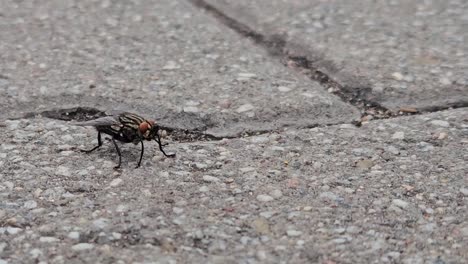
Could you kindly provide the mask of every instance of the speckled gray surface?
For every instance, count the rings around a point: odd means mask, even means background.
[[[358,88],[371,88],[372,93],[367,98],[395,111],[402,107],[413,107],[421,110],[444,107],[448,105],[468,104],[468,81],[466,73],[468,69],[468,47],[466,43],[468,36],[468,2],[456,0],[444,1],[407,1],[403,0],[385,1],[356,1],[336,0],[328,1],[278,0],[238,1],[216,0],[205,0],[210,4],[217,8],[230,17],[249,26],[253,30],[267,35],[278,34],[283,36],[289,43],[286,48],[292,50],[292,54],[308,56],[316,67],[324,72],[350,90]]]
[[[468,195],[467,166],[468,125],[466,109],[460,109],[419,116],[371,122],[360,128],[344,125],[267,134],[247,138],[195,143],[170,142],[168,149],[177,152],[177,159],[166,159],[149,143],[142,168],[134,169],[139,148],[129,144],[123,147],[123,169],[117,172],[112,169],[116,161],[115,151],[109,141],[101,151],[89,154],[79,153],[76,148],[90,147],[95,137],[94,130],[51,119],[27,119],[4,122],[1,135],[0,164],[2,168],[0,190],[2,205],[0,209],[0,258],[11,263],[29,263],[42,260],[51,263],[147,263],[158,261],[165,263],[310,263],[462,263],[467,259],[466,250],[468,233],[466,200]]]
[[[462,108],[390,119],[363,121],[361,128],[350,124],[360,113],[356,108],[327,93],[326,88],[282,64],[262,47],[232,31],[208,12],[184,1],[12,1],[0,0],[0,264],[33,263],[417,263],[465,263],[467,259],[468,208],[468,109]],[[122,170],[114,170],[118,157],[111,142],[104,140],[104,147],[88,155],[80,151],[96,145],[96,131],[89,127],[78,127],[69,122],[32,115],[20,119],[23,113],[75,106],[95,107],[100,110],[125,109],[155,118],[166,126],[196,131],[203,128],[214,136],[237,136],[222,140],[181,142],[165,138],[166,150],[177,153],[176,159],[163,158],[155,142],[146,144],[142,167],[135,169],[141,147],[130,144],[122,145]],[[464,64],[455,51],[440,67],[458,77]],[[390,102],[399,96],[388,90],[381,94]],[[238,136],[244,131],[262,131],[262,135]],[[434,82],[429,82],[427,97],[433,95]],[[322,8],[337,1],[322,1],[316,8]],[[290,1],[292,11],[301,2]],[[456,2],[450,1],[451,9],[455,9]],[[428,103],[421,97],[417,103]]]
[[[359,112],[328,93],[317,83],[286,69],[268,56],[267,52],[218,23],[214,18],[204,14],[190,4],[181,1],[123,2],[67,1],[58,0],[40,4],[35,1],[3,1],[0,36],[1,72],[6,88],[2,90],[2,97],[8,98],[9,107],[25,101],[19,108],[37,110],[39,103],[45,108],[84,105],[95,106],[97,100],[99,107],[109,110],[125,105],[137,112],[140,104],[146,106],[146,115],[168,123],[180,112],[193,113],[200,116],[208,116],[212,123],[209,133],[225,136],[234,136],[244,131],[269,130],[288,125],[305,127],[320,124],[350,122],[359,117]]]

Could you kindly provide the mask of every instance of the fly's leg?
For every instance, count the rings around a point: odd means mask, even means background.
[[[113,168],[115,169],[119,169],[121,165],[121,153],[119,148],[114,138],[112,138],[112,141],[115,147],[119,157],[119,161],[118,165]]]
[[[156,141],[158,143],[160,151],[167,157],[168,157],[172,158],[176,156],[176,154],[174,153],[170,154],[166,154],[164,150],[163,151],[163,146],[167,145],[168,144],[163,144],[161,143],[161,139],[159,135],[160,134],[156,134],[155,142]]]
[[[139,160],[137,165],[136,168],[140,167],[140,166],[144,152],[144,145],[143,140],[140,140],[141,144],[141,152]]]
[[[79,150],[82,152],[89,153],[97,149],[102,146],[101,132],[98,131],[98,145],[89,150]]]

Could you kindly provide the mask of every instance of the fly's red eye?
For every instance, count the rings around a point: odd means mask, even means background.
[[[146,122],[142,122],[139,126],[139,130],[143,135],[149,128],[150,126],[151,125]]]

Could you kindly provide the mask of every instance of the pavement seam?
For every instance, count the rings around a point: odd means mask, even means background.
[[[16,119],[23,118],[33,118],[37,116],[40,116],[52,119],[66,121],[87,121],[91,120],[108,115],[106,112],[92,107],[74,107],[72,108],[59,108],[48,110],[36,112],[29,112]],[[182,142],[203,141],[212,141],[221,140],[226,137],[221,138],[208,134],[206,134],[202,131],[197,130],[181,129],[163,125],[159,123],[160,128],[166,131],[174,141],[175,140]]]
[[[250,39],[259,46],[263,48],[273,57],[280,60],[284,66],[294,69],[302,74],[306,75],[310,79],[318,82],[331,93],[337,96],[343,101],[354,106],[361,111],[361,122],[379,119],[384,119],[442,111],[444,110],[468,107],[468,102],[464,101],[442,106],[427,107],[423,109],[407,108],[400,108],[399,111],[393,112],[369,98],[371,91],[371,87],[357,87],[354,89],[347,89],[341,84],[333,79],[333,77],[314,66],[314,61],[310,59],[305,55],[301,55],[300,49],[305,50],[295,43],[290,43],[282,36],[278,34],[265,35],[253,29],[249,26],[231,17],[219,9],[203,0],[187,0],[198,8],[204,10],[223,24],[242,36]],[[287,48],[288,44],[297,47],[299,51],[292,51]],[[361,124],[354,124],[359,126]]]
[[[28,112],[20,116],[8,118],[9,120],[28,119],[30,118],[43,117],[56,120],[67,121],[75,121],[79,122],[92,120],[109,115],[106,112],[93,107],[88,107],[56,108],[42,111],[32,112]],[[247,131],[237,136],[224,136],[220,137],[209,134],[204,131],[209,128],[208,126],[203,129],[182,129],[173,127],[159,123],[160,128],[164,130],[171,139],[182,143],[186,142],[215,141],[226,139],[242,138],[278,132],[288,128],[287,126],[276,129],[269,129],[249,132]],[[358,121],[350,123],[343,123],[315,124],[297,127],[299,129],[309,129],[317,127],[328,127],[345,124],[350,124],[358,127],[362,124]]]

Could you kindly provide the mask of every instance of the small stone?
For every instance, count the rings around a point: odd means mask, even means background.
[[[175,214],[180,214],[184,212],[184,209],[183,208],[175,207],[174,206],[173,211]]]
[[[225,100],[221,100],[219,103],[219,106],[224,109],[227,109],[231,107],[232,103],[232,101],[227,99],[223,99]]]
[[[251,137],[250,140],[253,143],[262,144],[267,143],[271,140],[267,137],[263,136],[253,136],[255,137]]]
[[[449,79],[445,77],[443,77],[439,79],[439,81],[441,84],[446,86],[447,85],[453,84],[451,83],[453,82]]]
[[[37,207],[37,202],[33,200],[29,200],[31,201],[27,201],[24,203],[24,207],[28,209],[33,209]]]
[[[274,198],[268,195],[259,195],[255,198],[259,201],[262,202],[269,202],[274,200]]]
[[[251,239],[250,237],[246,236],[242,236],[240,240],[241,244],[243,245],[247,245]]]
[[[113,238],[117,240],[121,239],[122,235],[122,234],[117,232],[113,232],[112,235]]]
[[[280,146],[271,146],[270,149],[274,151],[281,152],[285,151],[285,148]]]
[[[256,170],[254,167],[242,167],[244,168],[240,168],[239,171],[243,173],[245,173],[252,172]]]
[[[420,229],[425,232],[432,233],[435,229],[436,227],[437,229],[437,224],[435,223],[427,223],[429,224],[422,225],[421,224]]]
[[[102,165],[104,169],[105,168],[112,168],[116,165],[111,161],[108,160],[104,161]]]
[[[292,230],[287,230],[287,232],[286,232],[289,237],[296,237],[301,236],[303,232],[302,231]]]
[[[368,159],[363,159],[365,160],[360,160],[356,163],[356,167],[363,169],[368,169],[372,167],[374,165],[372,160]]]
[[[116,207],[115,212],[120,213],[122,213],[128,211],[128,206],[127,206],[123,204],[120,204]]]
[[[437,139],[442,140],[446,139],[448,136],[449,135],[445,132],[440,132],[438,135]]]
[[[68,134],[61,136],[61,140],[66,141],[74,141],[74,140],[73,136],[72,136]]]
[[[180,68],[180,66],[174,61],[168,61],[164,67],[163,66],[163,70],[175,70]]]
[[[107,227],[109,222],[109,220],[105,218],[101,218],[97,219],[93,221],[93,225],[96,229],[101,230]]]
[[[196,162],[195,164],[194,162],[194,166],[198,169],[202,169],[201,170],[208,168],[208,165],[204,163]]]
[[[20,127],[21,121],[17,120],[7,120],[4,122],[9,130],[16,130]]]
[[[281,190],[276,189],[272,191],[271,190],[270,194],[273,198],[277,199],[283,196],[282,192],[281,191]]]
[[[299,187],[300,183],[298,178],[294,177],[295,178],[288,179],[287,183],[287,187],[289,188],[296,189]],[[314,164],[315,166],[315,163]]]
[[[284,86],[279,86],[278,89],[279,91],[284,93],[287,92],[291,91],[292,89],[288,87]]]
[[[29,252],[32,258],[35,259],[36,259],[42,255],[43,255],[43,253],[40,249],[36,248],[33,249]]]
[[[195,106],[187,106],[183,108],[183,111],[189,113],[197,113],[199,112],[199,108]]]
[[[116,187],[120,185],[123,181],[121,178],[117,178],[113,180],[112,180],[110,184],[108,184],[112,187]]]
[[[78,244],[77,244],[71,247],[72,249],[72,250],[76,251],[80,251],[89,250],[94,248],[94,245],[89,243],[80,243]]]
[[[221,181],[217,178],[209,175],[205,175],[201,178],[203,178],[203,181],[208,182],[217,182]]]
[[[393,74],[392,72],[392,76],[395,80],[399,81],[403,80],[404,76],[400,73],[398,72],[394,72]]]
[[[271,218],[272,216],[276,214],[276,212],[270,211],[263,211],[265,212],[261,212],[259,215],[264,218],[267,219]]]
[[[186,101],[185,105],[188,106],[196,106],[200,105],[200,102],[198,101],[197,101],[190,100]]]
[[[251,104],[245,104],[243,105],[242,105],[236,109],[237,114],[238,113],[241,113],[253,110],[255,107]]]
[[[179,225],[179,226],[184,224],[184,219],[186,218],[182,217],[177,217],[179,218],[174,218],[172,222],[173,223],[177,225]]]
[[[39,240],[40,242],[47,243],[52,243],[60,241],[60,239],[53,237],[40,237]]]
[[[55,172],[56,176],[57,175],[68,177],[71,175],[70,169],[68,167],[62,166],[58,166]]]
[[[2,254],[3,253],[5,248],[7,247],[7,243],[3,242],[1,243],[0,244],[0,254]],[[1,235],[3,233],[1,232],[0,232]]]
[[[462,237],[468,237],[468,226],[464,227],[460,229],[460,234],[461,232]],[[1,252],[1,243],[0,245],[0,254]]]
[[[226,178],[224,182],[225,183],[229,184],[234,182],[234,179],[232,178]]]
[[[245,80],[243,79],[249,79],[256,78],[257,76],[256,74],[252,73],[239,73],[238,75],[239,79]]]
[[[202,186],[199,188],[199,192],[208,192],[209,190],[210,189],[206,186]]]
[[[9,191],[13,190],[14,186],[14,183],[10,181],[6,181],[3,183],[6,188],[7,186],[7,189],[11,190]]]
[[[70,232],[68,234],[68,238],[75,240],[79,240],[80,236],[80,233],[75,231]]]
[[[426,208],[425,211],[427,214],[434,214],[434,209],[430,208]]]
[[[258,218],[254,220],[251,225],[254,230],[258,233],[264,235],[268,235],[270,232],[270,226],[268,222],[267,222],[265,218]]]
[[[350,233],[351,234],[356,234],[360,232],[361,231],[359,227],[355,226],[349,226],[346,228],[346,232]]]
[[[468,188],[464,187],[463,186],[460,190],[460,193],[464,195],[466,197],[468,197]]]
[[[347,239],[343,238],[338,238],[331,240],[336,244],[342,244],[347,242]]]
[[[392,136],[392,139],[397,139],[401,140],[405,138],[405,136],[404,132],[400,131],[399,132],[395,132]]]
[[[425,142],[421,142],[418,144],[420,147],[421,151],[426,152],[432,151],[434,148],[434,147],[431,143]]]
[[[266,260],[267,256],[267,253],[266,252],[262,250],[258,250],[256,253],[256,258],[261,261]]]
[[[409,205],[409,203],[400,199],[394,199],[392,202],[394,205],[402,209],[404,209],[408,207]]]
[[[400,154],[399,148],[398,150],[397,148],[393,146],[389,146],[387,149],[387,151],[395,155],[396,155]]]
[[[432,124],[436,126],[445,127],[449,127],[450,125],[450,123],[446,121],[442,120],[434,120],[430,122]]]
[[[373,154],[373,150],[372,150],[368,148],[362,147],[360,148],[356,148],[352,149],[352,153],[357,156],[371,156]]]
[[[389,251],[386,255],[390,257],[395,260],[400,258],[400,252],[392,251],[390,253]]]
[[[6,151],[10,150],[14,150],[16,147],[15,145],[3,144],[1,146],[3,150],[8,150]]]
[[[319,197],[321,200],[328,201],[334,201],[338,198],[337,195],[336,195],[332,192],[324,192],[320,193]]]
[[[346,229],[344,228],[335,228],[333,231],[334,233],[341,234],[345,233]]]
[[[21,231],[23,230],[20,228],[11,227],[7,227],[6,230],[7,233],[11,235],[13,235],[17,234]]]
[[[309,206],[306,206],[302,209],[305,211],[312,211],[313,207]]]

